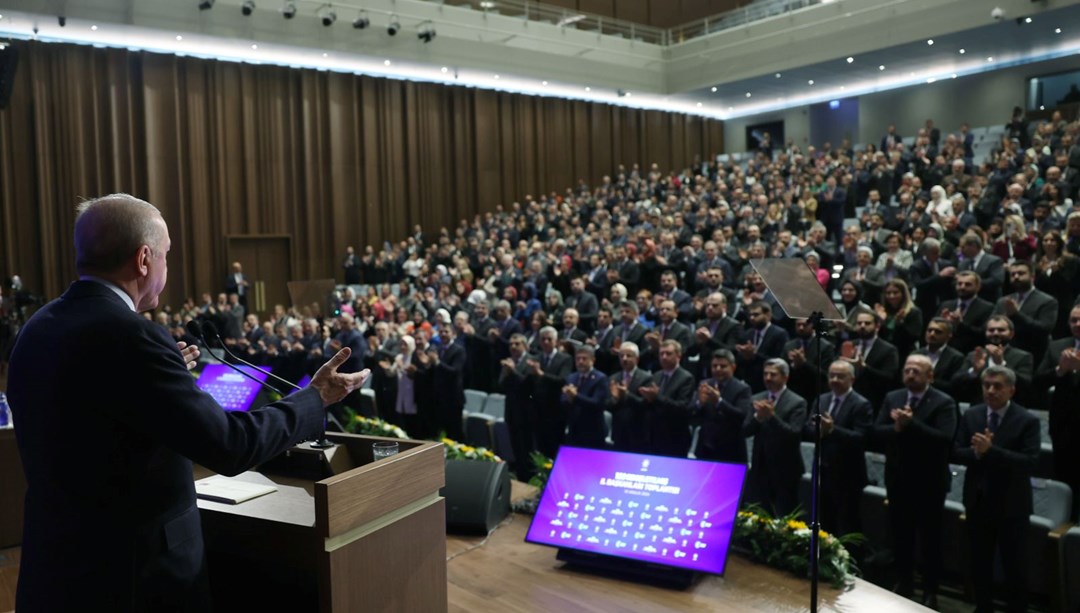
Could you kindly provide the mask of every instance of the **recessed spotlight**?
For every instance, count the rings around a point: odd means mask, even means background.
[[[388,60],[384,60],[384,66],[390,66],[391,64],[391,60],[387,59]]]
[[[492,1],[484,1],[480,2],[480,7],[485,10],[489,10],[495,8],[496,4]]]
[[[966,53],[966,49],[962,48],[959,50],[959,54],[963,55],[964,54]]]
[[[324,58],[328,58],[329,56],[329,54],[324,52],[323,54],[322,52],[322,57]]]
[[[731,112],[735,109],[732,107],[728,107],[728,111]]]
[[[548,85],[548,82],[546,80],[541,82],[543,87]]]
[[[630,97],[632,96],[631,92],[626,92],[625,95],[625,97]]]
[[[1062,30],[1060,29],[1062,28],[1055,28],[1055,34],[1060,34]]]
[[[879,65],[879,71],[883,71],[885,70],[885,66],[883,65]]]
[[[937,79],[934,77],[930,77],[932,78],[928,78],[926,82],[927,84],[931,84],[935,83]]]
[[[815,80],[812,79],[808,80],[808,85],[814,85],[814,81]]]
[[[913,71],[911,72],[909,72],[909,76],[913,77],[917,74]]]
[[[89,28],[93,31],[97,31],[98,30],[98,26],[94,25],[93,25]]]
[[[1044,111],[1045,110],[1045,106],[1044,105],[1040,105],[1039,109],[1040,111]]]
[[[846,89],[846,86],[842,86],[844,85],[840,86],[840,90],[843,91],[847,90]]]
[[[776,74],[775,72],[775,78],[779,79],[782,76],[781,73],[777,72]]]
[[[928,39],[927,41],[927,45],[931,46],[934,44],[934,40],[932,39]]]
[[[448,72],[448,67],[447,67],[443,66],[445,67],[441,67],[441,71],[444,75],[445,74]]]
[[[700,108],[704,105],[700,102],[699,102],[695,105],[699,108]]]
[[[952,73],[951,76],[952,79],[955,79],[959,76],[955,73]]]
[[[747,98],[751,98],[752,95],[751,92],[746,92],[745,97]]]
[[[258,45],[256,44],[252,44],[251,47],[252,50],[256,50],[258,49]]]
[[[493,78],[497,80],[501,77],[497,74],[495,74]]]
[[[1028,17],[1024,20],[1026,24],[1028,24],[1032,23],[1032,18],[1030,17]]]
[[[991,62],[993,61],[993,57],[991,56],[992,57],[987,57],[986,60],[987,62]]]
[[[586,93],[587,92],[591,92],[591,87],[587,86],[585,88]]]
[[[718,91],[718,88],[714,86],[712,87],[711,88],[711,92],[715,93],[716,92]]]
[[[849,64],[850,64],[854,62],[854,58],[850,56],[846,58],[846,62]]]

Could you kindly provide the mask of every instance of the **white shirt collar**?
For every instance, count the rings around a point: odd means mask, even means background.
[[[122,289],[119,286],[112,282],[102,278],[90,275],[80,275],[80,280],[92,281],[103,285],[111,290],[121,298],[133,312],[137,312],[133,299]]]

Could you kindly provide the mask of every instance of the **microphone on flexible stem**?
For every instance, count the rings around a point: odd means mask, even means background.
[[[283,394],[276,388],[268,383],[262,381],[236,366],[221,359],[214,355],[204,335],[204,326],[194,319],[191,319],[186,326],[187,331],[199,340],[207,348],[207,352],[216,360],[273,392],[277,393],[279,396]],[[206,327],[213,326],[208,321]]]
[[[207,322],[202,325],[204,332],[217,340],[226,354],[234,360],[291,387],[295,390],[303,389],[292,382],[285,379],[244,360],[230,351],[219,333],[215,325],[211,322]]]
[[[284,379],[254,365],[240,358],[231,352],[226,346],[215,325],[211,322],[207,321],[202,326],[203,330],[208,334],[216,338],[220,345],[227,355],[239,362],[288,385],[297,390],[303,389],[298,386]],[[324,416],[324,429],[322,437],[310,443],[309,446],[315,449],[325,449],[334,447],[336,445],[326,437],[326,419]],[[283,395],[279,391],[278,395]]]

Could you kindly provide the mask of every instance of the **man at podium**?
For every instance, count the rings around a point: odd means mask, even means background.
[[[165,329],[139,315],[156,307],[167,278],[168,227],[155,206],[122,193],[80,203],[75,223],[75,247],[79,277],[60,298],[41,308],[25,326],[11,356],[8,396],[18,425],[15,433],[28,483],[23,546],[16,607],[21,613],[37,611],[204,611],[210,608],[200,520],[192,477],[192,460],[224,475],[235,475],[323,432],[324,408],[361,386],[369,371],[345,375],[336,371],[350,356],[344,348],[316,373],[309,387],[279,402],[248,412],[225,412],[187,373],[199,350],[175,344]]]

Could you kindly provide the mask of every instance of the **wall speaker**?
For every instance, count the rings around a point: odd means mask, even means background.
[[[511,487],[509,471],[506,462],[458,461],[451,460],[446,462],[445,487],[439,492],[446,500],[447,531],[462,534],[487,534],[509,514]]]

